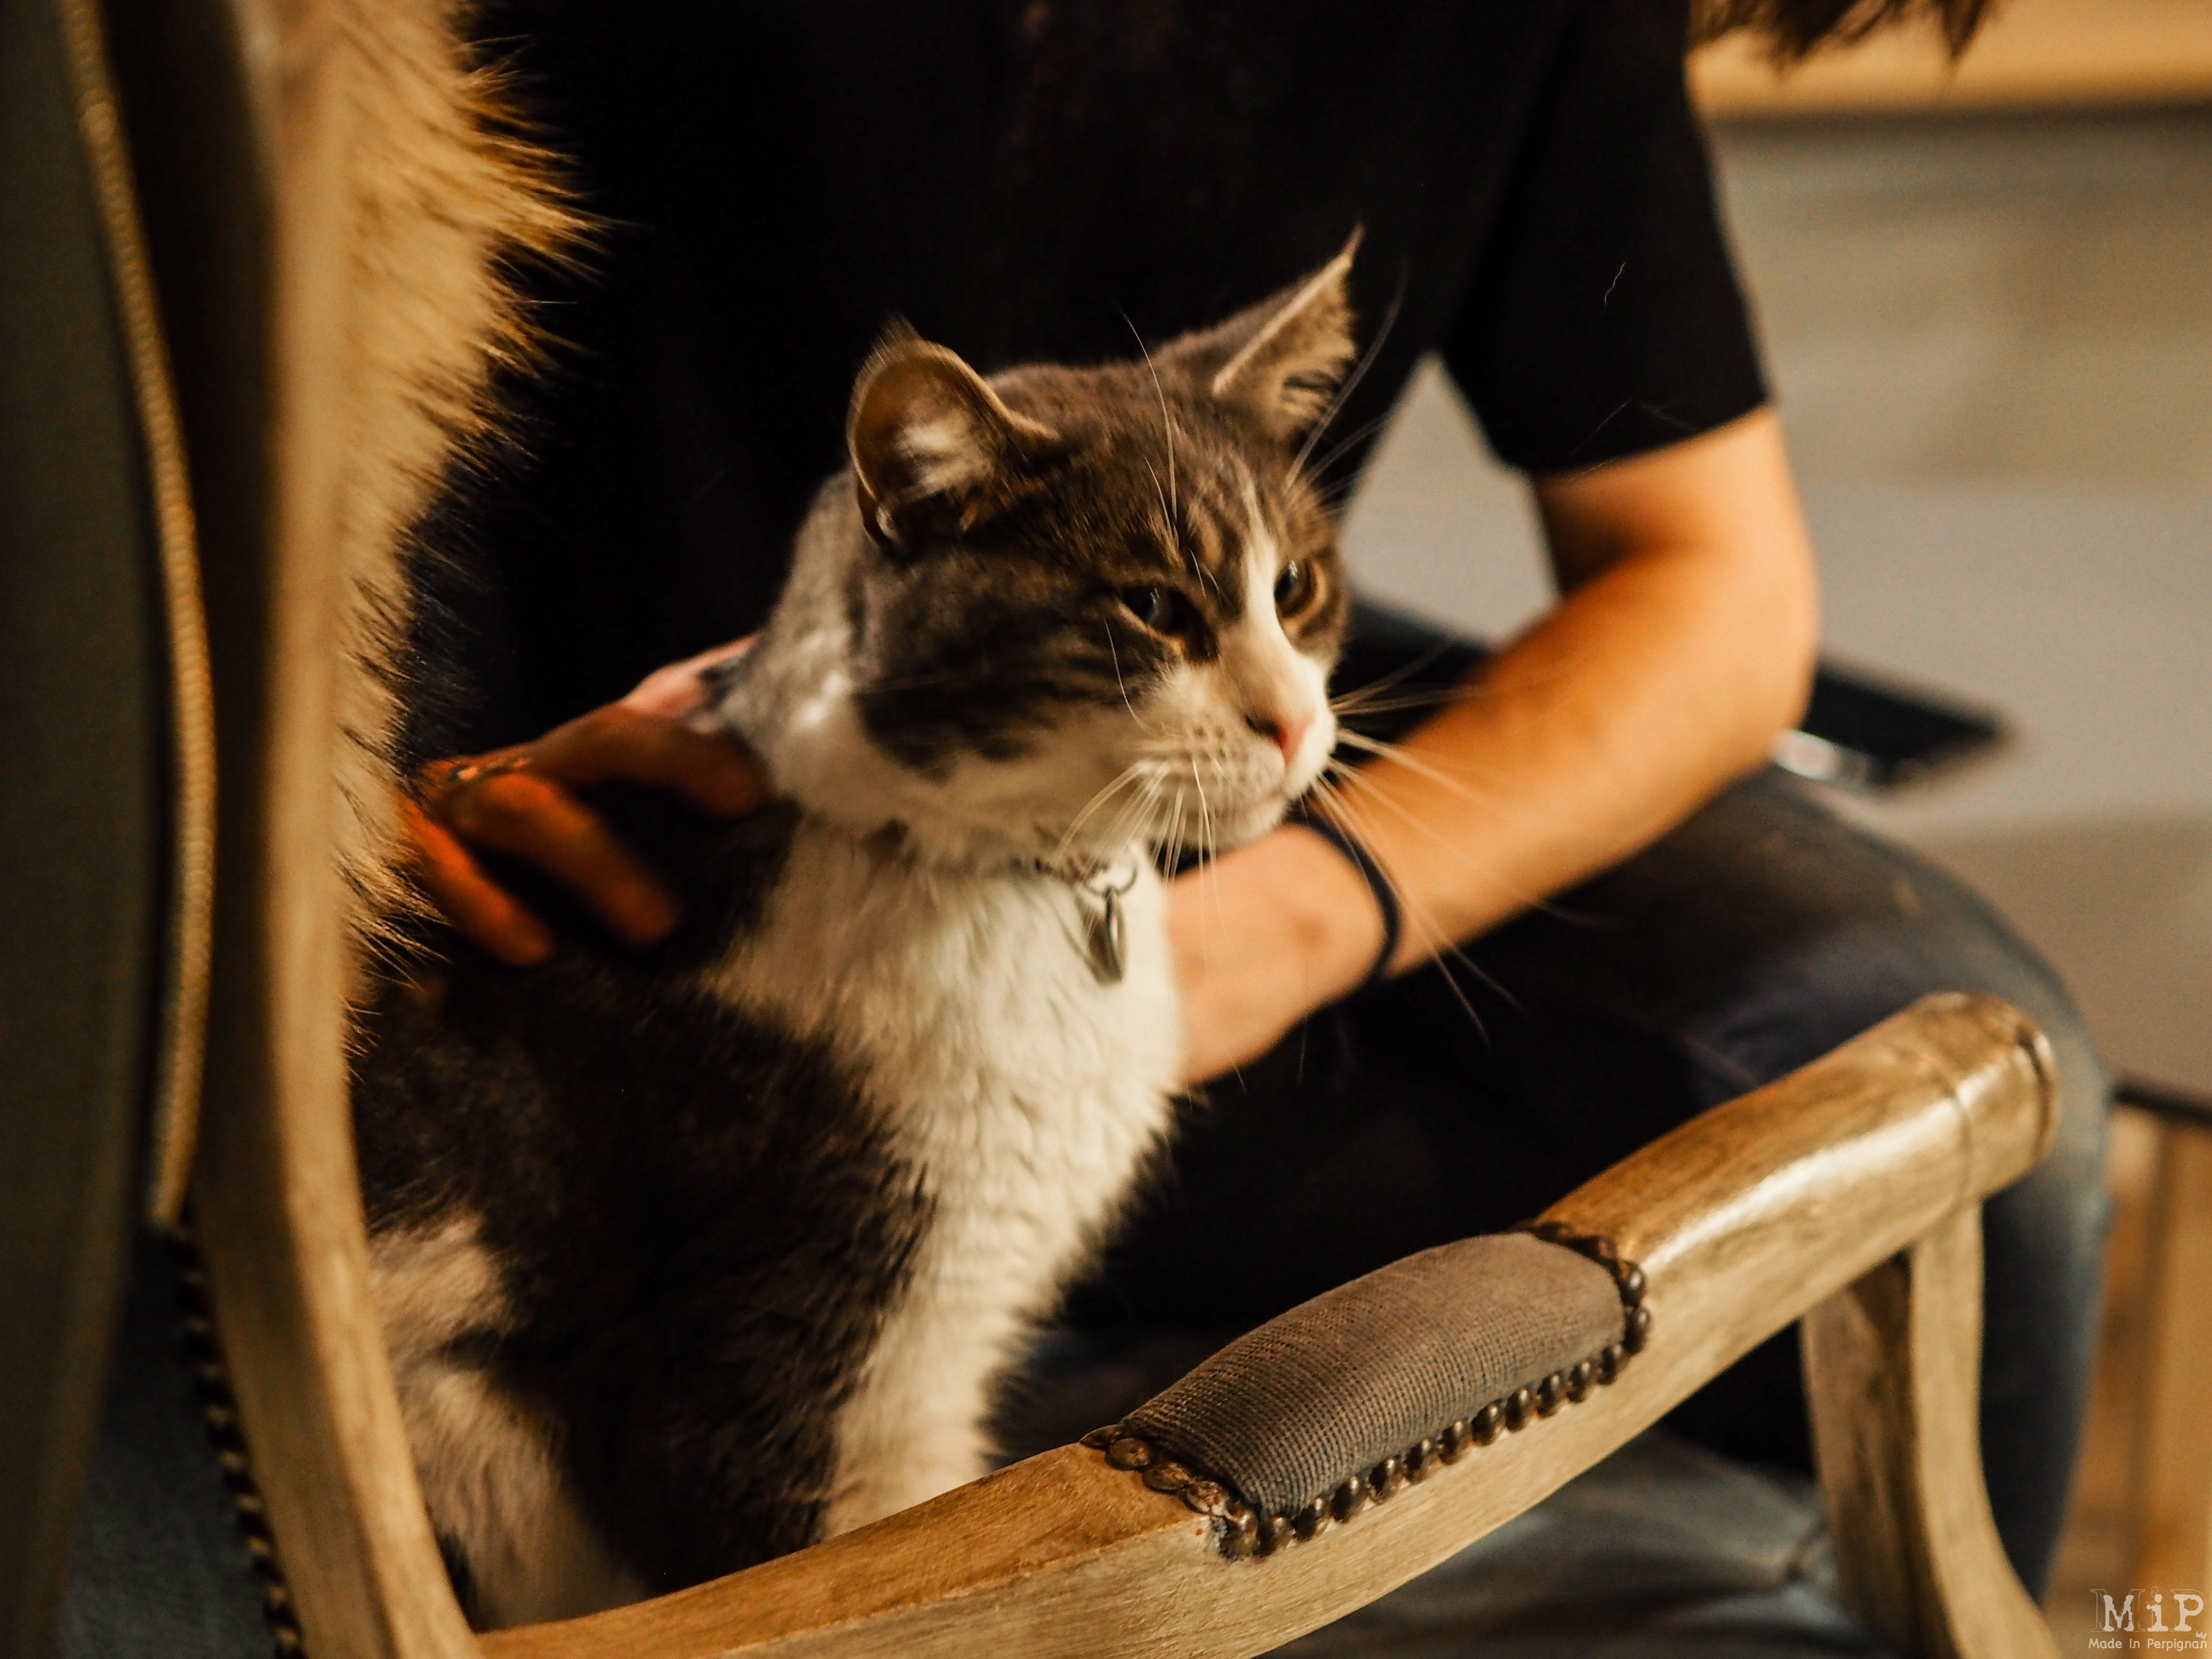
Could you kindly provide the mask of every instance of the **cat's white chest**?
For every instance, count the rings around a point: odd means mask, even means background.
[[[901,1160],[915,1172],[933,1207],[908,1289],[893,1308],[842,1423],[833,1532],[904,1506],[981,1473],[980,1420],[988,1382],[1117,1213],[1146,1158],[1164,1135],[1182,1061],[1182,1027],[1167,945],[1164,887],[1146,863],[1120,902],[1124,971],[1117,981],[1100,972],[1089,939],[1102,899],[1049,876],[933,872],[811,823],[801,825],[763,921],[708,976],[714,993],[794,1034],[822,1041],[852,1067]]]
[[[825,1041],[859,1071],[890,1127],[926,1154],[952,1151],[995,1132],[988,1120],[1009,1109],[1024,1123],[1073,1128],[1106,1097],[1119,1099],[1133,1085],[1151,1094],[1176,1086],[1182,1042],[1165,935],[1165,890],[1149,865],[1124,866],[1120,877],[1134,881],[1119,900],[1123,972],[1117,981],[1101,973],[1091,939],[1103,900],[1073,883],[1043,875],[939,872],[808,821],[800,825],[761,922],[709,974],[716,994],[795,1034]]]

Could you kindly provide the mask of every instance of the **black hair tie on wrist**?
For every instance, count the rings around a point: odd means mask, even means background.
[[[1397,952],[1402,934],[1402,914],[1400,902],[1385,872],[1363,842],[1339,823],[1310,809],[1300,808],[1290,822],[1316,835],[1338,849],[1362,876],[1376,902],[1383,924],[1383,943],[1370,970],[1349,994],[1357,995],[1384,980]]]

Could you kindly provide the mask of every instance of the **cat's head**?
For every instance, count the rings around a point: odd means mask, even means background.
[[[949,350],[903,332],[885,340],[858,378],[848,425],[851,471],[830,484],[802,535],[791,586],[726,711],[802,806],[863,830],[897,824],[926,855],[1081,864],[1138,844],[1228,847],[1264,833],[1318,777],[1336,738],[1326,690],[1348,605],[1332,515],[1304,465],[1302,447],[1323,418],[1353,354],[1346,249],[1309,279],[1225,322],[1127,362],[1097,368],[1026,367],[983,379]]]

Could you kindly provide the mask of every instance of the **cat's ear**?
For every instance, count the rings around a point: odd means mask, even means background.
[[[887,548],[911,550],[916,538],[932,520],[962,529],[972,527],[1004,495],[1006,479],[1024,463],[1058,446],[1057,434],[1010,408],[986,381],[951,349],[923,340],[902,324],[885,337],[858,377],[848,418],[848,437],[860,515],[871,536]]]
[[[1174,342],[1158,356],[1163,366],[1171,362],[1218,398],[1241,406],[1276,437],[1288,442],[1305,434],[1325,416],[1356,350],[1348,275],[1363,233],[1356,228],[1339,254],[1312,275],[1214,327]]]

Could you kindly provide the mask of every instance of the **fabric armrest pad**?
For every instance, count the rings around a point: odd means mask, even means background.
[[[1523,1233],[1472,1238],[1413,1255],[1304,1304],[1233,1342],[1125,1419],[1126,1430],[1221,1483],[1262,1513],[1288,1514],[1484,1407],[1595,1356],[1623,1339],[1624,1308],[1613,1273],[1579,1253]]]

